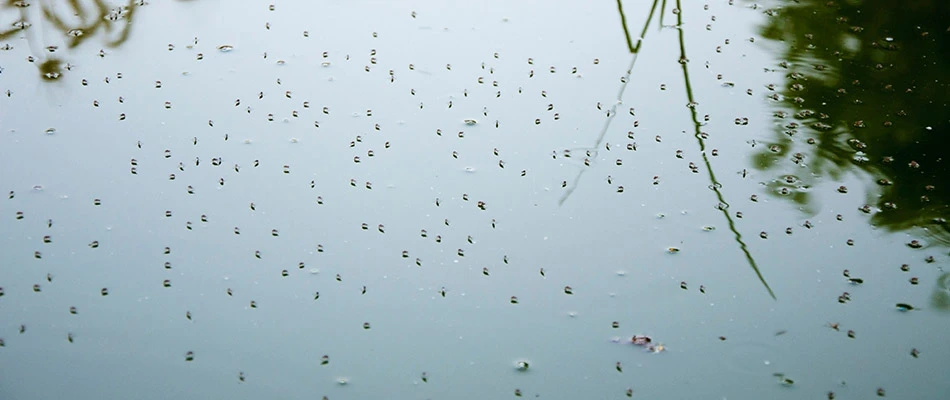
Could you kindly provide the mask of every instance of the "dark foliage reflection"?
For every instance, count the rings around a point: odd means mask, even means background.
[[[950,243],[946,219],[950,213],[946,184],[950,179],[946,157],[949,143],[947,64],[950,60],[946,16],[950,14],[950,3],[936,0],[901,3],[878,0],[843,2],[810,0],[782,9],[765,10],[770,20],[762,30],[765,37],[786,42],[787,47],[778,71],[786,73],[785,89],[779,88],[769,97],[774,100],[777,132],[773,143],[754,157],[757,168],[775,172],[772,194],[782,196],[782,188],[792,189],[789,197],[807,207],[811,201],[806,190],[817,177],[838,178],[856,170],[868,178],[866,183],[872,196],[863,210],[873,215],[870,222],[893,231],[923,226],[937,242]]]

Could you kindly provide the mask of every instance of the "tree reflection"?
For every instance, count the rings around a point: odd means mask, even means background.
[[[111,5],[102,0],[92,0],[44,1],[35,6],[29,0],[6,0],[0,7],[0,21],[13,20],[11,28],[0,32],[0,40],[12,38],[22,34],[31,47],[41,45],[49,53],[56,53],[59,49],[58,43],[63,42],[69,50],[74,48],[93,37],[102,36],[103,43],[109,47],[117,47],[128,39],[133,16],[137,7],[146,4],[144,0],[130,0],[124,5]],[[62,74],[63,69],[68,69],[70,64],[63,62],[61,58],[51,55],[44,60],[35,63],[43,79],[48,80],[57,80]],[[36,29],[47,29],[55,33],[51,43],[38,39],[31,33]],[[45,53],[36,48],[32,48],[37,53]]]
[[[950,212],[946,182],[950,181],[950,170],[945,159],[949,143],[947,64],[950,60],[946,16],[950,14],[950,3],[940,0],[928,0],[897,4],[883,0],[849,1],[802,0],[799,4],[777,10],[765,10],[770,19],[761,32],[767,38],[784,41],[787,45],[779,70],[786,72],[785,88],[771,95],[779,128],[770,149],[755,156],[757,169],[778,171],[774,186],[784,186],[787,181],[800,187],[808,186],[815,177],[826,176],[837,178],[851,171],[863,172],[871,193],[880,195],[869,202],[873,224],[895,231],[924,226],[935,239],[947,244],[950,240],[946,219]],[[808,204],[811,199],[801,191],[792,190],[794,200]],[[810,174],[801,177],[800,166],[806,166]],[[779,187],[773,187],[775,195],[782,193]]]

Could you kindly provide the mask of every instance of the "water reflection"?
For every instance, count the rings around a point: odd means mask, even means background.
[[[950,126],[947,119],[948,90],[945,64],[950,61],[950,47],[944,39],[950,4],[943,1],[922,1],[895,7],[887,1],[833,2],[811,0],[779,10],[767,10],[768,23],[762,30],[763,36],[787,43],[778,71],[785,74],[784,88],[771,88],[776,126],[773,143],[754,157],[757,168],[775,172],[775,178],[770,186],[774,195],[794,193],[793,200],[807,207],[814,201],[807,191],[821,176],[839,178],[853,171],[860,171],[873,198],[863,210],[872,214],[871,223],[894,231],[923,226],[938,241],[948,244],[950,240],[946,219],[950,213],[948,193],[943,186],[950,178],[950,172],[945,159],[948,140],[944,133]],[[802,175],[800,166],[805,166],[809,173]]]
[[[931,298],[931,306],[942,311],[950,311],[950,273],[942,273],[937,279],[937,283]]]
[[[715,174],[706,151],[705,138],[707,134],[700,129],[704,125],[699,120],[696,108],[698,104],[694,97],[690,80],[688,66],[689,59],[686,54],[684,30],[679,28],[683,25],[683,11],[679,0],[677,0],[675,12],[677,19],[676,27],[680,52],[679,63],[683,72],[684,86],[686,90],[691,121],[694,130],[693,135],[697,142],[709,179],[709,189],[715,193],[718,203],[717,208],[725,218],[735,240],[750,266],[771,297],[777,298],[762,274],[755,259],[752,255],[738,230],[732,217],[728,212],[729,204],[725,199],[721,191],[721,185],[716,178]],[[659,11],[660,17],[660,28],[663,28],[663,17],[666,6],[666,1],[654,0],[635,45],[631,37],[621,0],[617,0],[618,11],[629,51],[632,55],[629,66],[623,78],[621,87],[616,102],[609,113],[595,145],[589,152],[598,150],[603,144],[605,136],[616,113],[616,106],[622,102],[624,93],[637,60],[644,39],[655,14]],[[571,195],[586,170],[582,169],[576,176],[572,185],[561,197],[558,204],[563,204]],[[690,164],[694,173],[699,170]]]
[[[681,66],[688,99],[687,107],[690,111],[691,120],[694,130],[694,135],[704,162],[710,183],[709,188],[714,191],[719,202],[718,208],[726,219],[731,232],[750,266],[770,295],[774,300],[776,296],[759,269],[756,261],[749,251],[741,235],[736,228],[735,223],[728,211],[729,204],[725,199],[721,191],[721,186],[716,178],[706,150],[705,140],[706,134],[701,130],[702,124],[699,120],[696,109],[698,104],[693,94],[687,65],[689,61],[686,52],[684,34],[684,29],[678,29],[678,34],[680,54],[679,62]],[[683,26],[683,14],[680,0],[676,1],[677,10],[677,26]]]
[[[596,152],[603,144],[607,132],[616,114],[617,105],[621,103],[632,72],[638,58],[639,52],[648,29],[653,18],[659,9],[661,21],[660,24],[662,27],[662,16],[666,6],[665,0],[663,2],[661,7],[659,0],[654,0],[649,13],[640,33],[635,45],[630,35],[625,14],[623,8],[622,0],[617,0],[617,6],[627,45],[629,51],[632,55],[630,63],[623,78],[621,86],[617,96],[617,101],[611,108],[603,127],[593,148],[585,149],[589,152]],[[586,169],[583,169],[578,172],[571,186],[564,192],[559,201],[559,205],[562,205],[573,193],[577,186]]]
[[[11,124],[2,137],[8,196],[0,205],[0,234],[8,239],[11,268],[0,271],[4,347],[0,371],[17,385],[0,385],[0,398],[58,397],[50,393],[100,393],[102,387],[133,393],[163,393],[154,383],[229,394],[229,398],[373,397],[387,390],[393,397],[448,398],[462,386],[481,398],[552,393],[572,397],[693,398],[698,390],[717,397],[820,398],[829,390],[870,394],[881,385],[893,396],[941,379],[938,364],[949,357],[937,337],[915,334],[943,325],[927,309],[946,308],[949,280],[928,268],[915,268],[912,283],[895,267],[917,251],[889,237],[848,248],[821,245],[845,241],[835,230],[789,236],[774,233],[799,216],[786,203],[763,201],[736,216],[755,183],[737,178],[747,159],[740,135],[716,135],[719,121],[731,126],[736,97],[709,90],[703,75],[704,43],[746,32],[749,9],[710,9],[735,31],[701,33],[702,3],[654,1],[652,7],[617,2],[626,38],[620,39],[611,2],[584,25],[539,6],[495,24],[496,15],[454,21],[439,8],[410,13],[348,6],[334,12],[293,9],[289,19],[261,6],[257,13],[202,2],[200,15],[216,14],[229,24],[176,29],[205,38],[205,61],[165,50],[165,43],[181,43],[165,29],[140,33],[113,57],[100,61],[95,40],[70,56],[90,78],[143,67],[116,84],[94,79],[60,103],[1,99]],[[567,199],[589,168],[549,160],[546,145],[583,141],[589,152],[604,151],[604,131],[635,118],[665,136],[616,161],[588,154],[591,164],[629,187],[624,196],[580,189],[561,210],[550,203]],[[553,26],[613,27],[565,48],[566,38],[512,48],[512,33],[539,34],[530,14]],[[158,2],[135,23],[162,23],[182,9]],[[634,118],[602,116],[614,98],[644,106]],[[588,109],[536,127],[541,110],[579,110]],[[646,351],[643,334],[671,341],[664,355]],[[9,85],[24,94],[35,79],[28,67]],[[772,293],[752,254],[786,302],[754,301]],[[763,62],[729,58],[743,74],[752,75]],[[473,90],[482,77],[502,82],[499,89]],[[535,75],[521,60],[535,56],[546,73]],[[325,27],[319,13],[358,28]],[[116,371],[133,371],[121,386],[108,383]],[[669,174],[671,185],[651,186],[653,173]],[[693,385],[680,385],[682,366],[691,365]],[[69,76],[54,85],[67,90],[83,77]],[[869,233],[863,220],[838,225]],[[608,93],[620,77],[638,82]],[[739,250],[760,280],[746,272]],[[577,64],[586,74],[562,73]],[[637,61],[638,52],[663,50]],[[914,312],[893,309],[905,301]],[[657,93],[659,83],[675,89]]]
[[[28,60],[36,65],[42,78],[49,81],[57,80],[61,77],[64,70],[69,70],[72,66],[56,55],[62,43],[69,49],[73,49],[90,39],[101,35],[103,44],[108,47],[116,47],[128,40],[133,16],[138,6],[142,6],[148,4],[143,0],[130,0],[124,5],[114,5],[101,0],[92,0],[88,1],[72,0],[61,2],[43,2],[35,6],[27,0],[9,0],[0,6],[0,20],[5,22],[12,19],[11,28],[0,32],[0,40],[7,40],[22,34],[35,54],[49,54],[44,60],[34,60],[32,56]],[[38,35],[33,32],[37,29],[44,30],[43,34]],[[10,49],[12,45],[6,44],[3,48]],[[100,49],[100,57],[105,55]]]

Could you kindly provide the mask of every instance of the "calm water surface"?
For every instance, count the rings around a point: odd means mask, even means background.
[[[584,5],[566,2],[277,2],[154,1],[147,4],[87,0],[71,2],[7,2],[0,6],[0,288],[0,399],[92,398],[419,398],[706,398],[713,399],[888,398],[939,399],[949,392],[950,273],[948,266],[947,67],[947,6],[937,1],[896,6],[886,2],[595,2]],[[649,335],[652,348],[631,343],[633,335]]]

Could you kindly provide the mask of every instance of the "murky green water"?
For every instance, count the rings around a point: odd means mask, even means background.
[[[187,1],[118,4],[85,0],[65,2],[5,2],[0,10],[0,249],[0,398],[545,398],[943,398],[950,388],[946,375],[950,298],[947,168],[947,6],[938,1],[896,6],[886,2],[668,2],[519,3],[350,2],[249,4]],[[652,338],[645,346],[630,342],[636,334]]]

